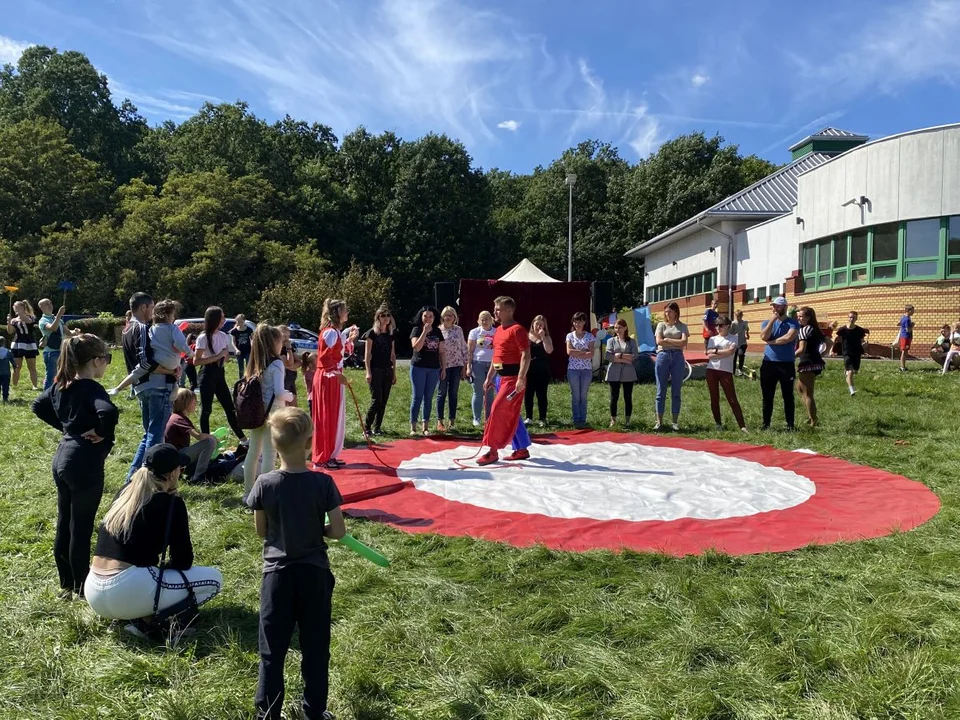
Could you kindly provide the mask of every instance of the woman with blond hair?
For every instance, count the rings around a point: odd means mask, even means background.
[[[467,343],[467,356],[465,370],[465,376],[472,385],[473,389],[471,403],[473,427],[480,427],[481,419],[489,416],[495,393],[493,387],[484,392],[484,384],[493,358],[493,338],[495,334],[494,321],[490,312],[485,310],[479,313],[477,326],[469,331]]]
[[[525,408],[527,425],[533,421],[533,411],[534,399],[536,397],[539,422],[539,427],[544,427],[547,417],[548,388],[551,376],[549,362],[549,356],[553,351],[553,343],[550,335],[546,318],[542,315],[537,315],[532,321],[528,336],[530,343],[531,361],[527,376],[527,382],[525,390]]]
[[[467,361],[468,349],[462,329],[458,324],[458,315],[454,307],[448,306],[442,310],[440,330],[444,340],[444,366],[445,372],[440,379],[437,400],[438,421],[436,429],[440,432],[454,428],[457,412],[459,384]],[[445,406],[449,402],[449,426],[444,424]]]
[[[112,503],[100,527],[92,565],[86,583],[86,599],[91,608],[103,618],[132,621],[125,628],[127,632],[145,639],[152,629],[151,621],[156,612],[165,610],[194,594],[198,607],[219,593],[223,583],[222,575],[217,568],[195,566],[186,505],[178,493],[178,481],[184,461],[176,447],[161,443],[146,450],[144,467],[137,470]]]
[[[255,378],[259,379],[267,420],[271,413],[283,408],[294,396],[284,388],[285,367],[280,355],[283,343],[283,337],[279,328],[261,322],[257,327],[251,338],[251,351],[249,361],[246,366],[244,377],[248,380]],[[268,423],[264,422],[261,426],[250,431],[250,441],[247,454],[243,464],[244,482],[244,503],[257,478],[261,474],[274,471],[276,462],[276,451],[273,447]]]
[[[324,303],[318,342],[317,369],[314,381],[312,416],[314,427],[312,460],[315,465],[329,469],[340,469],[345,463],[336,458],[343,448],[345,430],[345,387],[350,382],[343,372],[343,362],[357,336],[356,327],[345,328],[349,313],[346,301],[328,298]]]
[[[11,383],[13,387],[18,387],[20,375],[24,361],[26,362],[31,380],[33,390],[39,390],[36,363],[39,352],[34,330],[37,321],[31,304],[26,300],[21,300],[13,303],[13,315],[7,318],[7,332],[13,337],[10,348],[14,361],[14,366]]]
[[[365,422],[366,431],[375,435],[381,435],[385,410],[392,387],[396,382],[395,325],[391,311],[383,304],[375,313],[372,328],[363,335],[365,375],[371,394],[371,403],[366,415]]]
[[[63,433],[53,460],[53,477],[57,490],[58,513],[54,541],[54,553],[61,589],[60,595],[64,600],[83,593],[83,584],[89,570],[91,538],[96,515],[104,490],[104,463],[114,444],[115,429],[119,419],[119,412],[98,380],[102,378],[112,358],[104,342],[94,334],[72,336],[62,344],[54,383],[33,402],[32,410],[41,420]]]

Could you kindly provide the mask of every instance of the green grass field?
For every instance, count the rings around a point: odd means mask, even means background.
[[[905,376],[890,362],[866,363],[856,398],[847,396],[840,366],[832,363],[817,385],[822,426],[812,432],[722,433],[723,439],[788,448],[807,447],[857,463],[872,465],[924,482],[943,499],[940,515],[915,531],[871,541],[736,558],[714,554],[678,559],[653,554],[597,552],[574,554],[427,535],[409,535],[375,523],[348,520],[349,530],[393,559],[391,569],[379,569],[341,548],[329,550],[335,575],[331,710],[341,719],[695,718],[705,720],[804,718],[826,720],[887,718],[960,719],[960,549],[957,421],[952,412],[958,377],[939,378],[932,363],[915,363]],[[185,487],[198,563],[219,566],[225,575],[225,591],[204,609],[198,636],[172,649],[149,647],[110,628],[82,602],[59,602],[51,548],[55,516],[55,492],[49,469],[58,434],[31,416],[29,389],[0,412],[0,718],[159,718],[175,720],[251,717],[257,670],[257,620],[260,548],[250,517],[239,506],[240,486]],[[124,400],[118,444],[107,464],[108,488],[100,513],[121,482],[140,433],[135,403]],[[715,438],[705,384],[691,381],[684,389],[683,434]],[[392,399],[386,427],[406,436],[410,381],[402,377]],[[751,429],[760,426],[758,383],[743,379],[737,387]],[[598,429],[607,427],[607,388],[598,384],[590,392],[590,420]],[[652,418],[653,386],[635,391],[635,425],[648,430]],[[288,717],[298,717],[299,652],[288,656]],[[567,387],[551,387],[549,416],[556,426],[570,417]],[[461,389],[461,426],[469,424],[468,385]],[[348,441],[361,441],[357,422],[348,411]],[[111,381],[120,376],[122,362],[113,363]],[[364,403],[367,389],[355,382]]]

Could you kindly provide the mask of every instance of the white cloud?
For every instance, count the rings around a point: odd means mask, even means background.
[[[508,131],[515,132],[518,130],[522,123],[519,121],[510,119],[501,122],[497,124],[497,127]]]
[[[709,76],[704,75],[699,73],[695,73],[691,78],[690,83],[695,87],[700,87],[706,84],[710,80]]]
[[[842,52],[829,54],[823,46],[811,48],[808,56],[794,51],[786,54],[796,74],[795,80],[800,97],[818,96],[850,97],[867,91],[894,92],[904,86],[921,81],[939,80],[952,85],[960,85],[960,55],[954,49],[960,30],[960,0],[908,0],[870,15],[857,32],[844,36]]]
[[[24,50],[31,46],[31,43],[24,43],[5,36],[0,35],[0,66],[7,64],[16,64]]]

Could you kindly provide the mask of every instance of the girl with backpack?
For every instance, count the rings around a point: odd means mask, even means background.
[[[240,425],[250,425],[249,448],[243,465],[244,479],[244,503],[258,475],[275,470],[276,451],[273,446],[267,419],[272,411],[282,409],[294,396],[284,388],[285,366],[280,356],[283,345],[283,336],[279,328],[262,323],[257,326],[251,339],[251,351],[249,361],[246,366],[244,376],[235,389]],[[263,406],[256,404],[258,392]],[[254,426],[258,419],[259,425]]]

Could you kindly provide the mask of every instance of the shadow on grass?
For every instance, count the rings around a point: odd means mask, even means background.
[[[429,518],[409,518],[400,516],[378,509],[360,509],[348,508],[345,513],[352,518],[360,518],[400,525],[407,527],[428,527],[433,525],[433,520]]]

